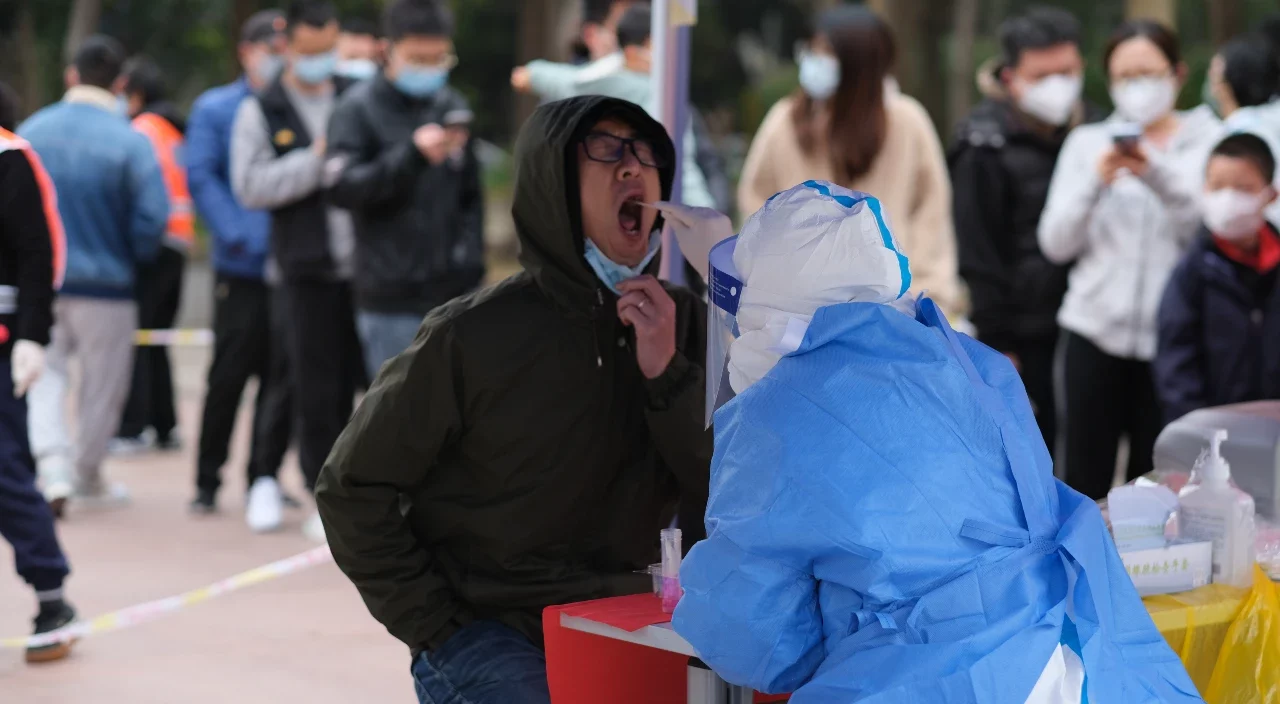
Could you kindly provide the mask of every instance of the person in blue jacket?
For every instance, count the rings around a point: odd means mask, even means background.
[[[911,276],[874,197],[812,180],[776,195],[745,224],[734,246],[732,285],[716,270],[711,275],[712,301],[721,309],[728,293],[739,296],[726,373],[735,396],[717,411],[706,540],[694,545],[680,571],[684,592],[672,624],[707,664],[730,682],[766,692],[793,692],[792,704],[849,703],[1199,702],[1195,687],[1142,606],[1095,503],[1053,478],[1051,461],[1017,371],[1005,356],[951,329],[932,300],[904,300]]]
[[[156,259],[169,217],[169,199],[158,160],[148,139],[132,128],[114,92],[126,54],[120,44],[110,37],[96,36],[84,40],[64,75],[68,88],[61,100],[36,112],[19,127],[18,134],[29,142],[42,161],[55,190],[67,246],[65,278],[55,308],[55,321],[47,356],[47,371],[31,390],[29,398],[30,434],[46,498],[57,515],[69,499],[101,507],[123,504],[129,497],[124,486],[105,481],[100,470],[111,440],[119,426],[130,383],[138,312],[134,294],[139,267]],[[65,418],[68,361],[74,355],[80,362],[78,422],[73,443]]]
[[[282,66],[285,19],[282,12],[266,9],[250,17],[242,28],[238,55],[246,73],[233,83],[208,90],[195,101],[188,125],[186,155],[189,185],[197,212],[208,227],[211,236],[215,274],[214,353],[209,372],[200,435],[193,513],[202,514],[214,511],[221,469],[227,460],[229,444],[244,387],[251,376],[259,378],[254,420],[255,434],[247,470],[252,499],[246,516],[253,528],[263,530],[279,526],[282,500],[276,476],[291,437],[291,397],[282,339],[273,333],[272,309],[276,302],[265,279],[270,223],[268,213],[244,208],[233,195],[229,173],[231,130],[239,103],[272,81]]]
[[[1153,367],[1157,390],[1168,422],[1201,408],[1280,397],[1280,286],[1276,286],[1280,263],[1280,233],[1263,215],[1277,196],[1274,180],[1276,160],[1266,141],[1256,134],[1234,133],[1216,145],[1208,161],[1203,202],[1205,225],[1172,275],[1159,309],[1157,354]]]

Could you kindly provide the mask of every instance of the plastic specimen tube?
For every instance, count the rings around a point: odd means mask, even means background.
[[[663,611],[668,614],[674,611],[682,595],[679,578],[679,573],[682,556],[682,533],[680,529],[662,529],[661,537],[662,601]]]

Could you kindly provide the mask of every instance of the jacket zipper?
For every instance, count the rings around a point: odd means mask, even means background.
[[[599,369],[603,367],[601,349],[599,343],[597,326],[593,324],[592,336],[597,358],[597,368]],[[603,308],[604,303],[602,291],[597,287],[597,298],[598,304],[595,310],[596,315],[593,315],[593,322],[597,322],[599,313]]]

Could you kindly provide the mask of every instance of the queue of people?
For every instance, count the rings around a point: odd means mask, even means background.
[[[215,274],[215,343],[201,427],[193,514],[214,513],[240,397],[250,377],[258,378],[246,519],[253,531],[278,530],[287,504],[277,473],[292,436],[316,507],[303,531],[327,542],[375,617],[410,649],[420,701],[548,702],[539,615],[549,605],[648,590],[655,532],[676,521],[690,546],[710,530],[676,623],[719,667],[764,689],[804,688],[821,669],[820,644],[891,635],[906,616],[893,602],[931,598],[934,573],[907,570],[862,582],[813,567],[861,565],[930,531],[974,540],[956,566],[996,548],[1031,548],[995,587],[1027,595],[1071,570],[1099,604],[1135,600],[1115,570],[1090,502],[1110,489],[1122,438],[1128,438],[1130,477],[1146,472],[1161,424],[1195,408],[1280,394],[1275,346],[1280,344],[1280,235],[1266,217],[1276,198],[1275,49],[1259,36],[1228,43],[1215,59],[1200,109],[1174,110],[1188,73],[1175,34],[1153,21],[1127,21],[1113,35],[1102,58],[1116,112],[1106,120],[1083,100],[1079,23],[1063,11],[1036,9],[1004,23],[998,65],[982,70],[986,95],[945,152],[926,111],[892,79],[898,52],[889,25],[865,7],[839,6],[820,15],[799,57],[800,88],[771,108],[749,151],[736,199],[748,220],[739,267],[783,285],[743,301],[743,339],[728,369],[737,403],[712,434],[705,428],[707,313],[702,297],[654,279],[665,202],[681,167],[685,205],[729,208],[700,156],[706,150],[695,128],[680,136],[691,159],[676,165],[674,142],[650,115],[649,6],[636,0],[585,3],[582,65],[529,64],[512,72],[513,86],[546,98],[519,136],[513,211],[525,272],[482,292],[484,200],[466,100],[451,85],[453,16],[439,0],[391,0],[378,30],[340,17],[328,0],[294,0],[285,12],[258,12],[243,26],[238,52],[244,76],[199,97],[187,125],[166,106],[160,69],[100,36],[85,42],[67,71],[67,95],[1,139],[33,203],[43,203],[40,255],[12,270],[0,260],[0,324],[18,326],[11,359],[14,404],[0,404],[0,509],[0,530],[20,547],[19,570],[40,599],[39,633],[75,618],[59,587],[67,569],[51,524],[67,503],[122,504],[129,494],[100,473],[111,437],[136,438],[150,427],[161,444],[176,443],[164,354],[133,354],[136,328],[172,325],[193,209],[210,227]],[[793,402],[798,435],[838,420],[829,437],[881,423],[874,442],[891,442],[913,399],[872,422],[835,380],[859,392],[889,378],[907,388],[918,369],[837,365],[814,377],[781,353],[787,318],[823,333],[803,351],[873,357],[875,340],[959,361],[934,381],[956,393],[931,400],[938,417],[994,417],[1016,444],[986,423],[924,443],[879,447],[849,433],[854,463],[884,462],[933,450],[939,460],[968,453],[1010,460],[956,520],[894,536],[848,524],[849,542],[794,529],[754,504],[794,452],[748,436]],[[1083,654],[1070,617],[1049,597],[1000,613],[1000,635],[1035,646],[1017,657],[939,648],[928,666],[968,693],[1003,662],[1034,688],[1042,653],[1101,669],[1099,650]],[[749,589],[718,593],[750,570],[761,608],[776,608],[775,592],[801,584],[786,649],[737,602]],[[4,286],[58,273],[59,230],[66,230],[66,272],[50,323],[44,293],[5,308]],[[1157,656],[1146,672],[1170,692],[1186,683],[1149,621],[1133,629]],[[888,282],[856,280],[849,242],[861,237],[887,262]],[[73,444],[63,416],[70,355],[81,361],[79,429]],[[794,483],[839,503],[842,483],[801,470]],[[769,510],[802,515],[814,507],[788,484]],[[850,689],[832,668],[859,661],[855,647],[822,669],[825,693]],[[909,668],[885,668],[860,687],[909,687]],[[818,611],[857,612],[849,632],[823,630]],[[886,480],[867,495],[891,505],[910,481]],[[984,348],[955,335],[947,321],[967,314]],[[809,240],[790,216],[825,207]],[[1100,669],[1094,683],[1120,692],[1129,676]],[[1003,400],[972,410],[971,387]],[[947,634],[952,620],[938,610],[925,625]],[[1029,636],[1021,619],[1029,615],[1054,627]],[[20,396],[30,386],[30,453]],[[1126,614],[1103,615],[1092,626],[1116,630]],[[850,503],[820,507],[858,518]],[[1058,499],[1041,506],[1031,485]],[[805,262],[831,276],[807,278]],[[1075,492],[1050,477],[1053,464]]]

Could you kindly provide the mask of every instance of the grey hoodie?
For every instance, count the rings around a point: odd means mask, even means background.
[[[1148,361],[1154,357],[1156,346],[1156,312],[1169,276],[1201,224],[1200,196],[1207,157],[1224,130],[1220,122],[1205,111],[1179,112],[1180,126],[1168,145],[1163,151],[1144,142],[1151,164],[1144,177],[1122,176],[1110,186],[1103,185],[1096,169],[1103,153],[1113,145],[1113,132],[1121,121],[1114,116],[1105,122],[1078,127],[1068,136],[1055,169],[1043,215],[1038,227],[1038,240],[1047,259],[1060,264],[1075,263],[1069,279],[1069,288],[1057,320],[1063,328],[1082,336],[1111,356]]]

